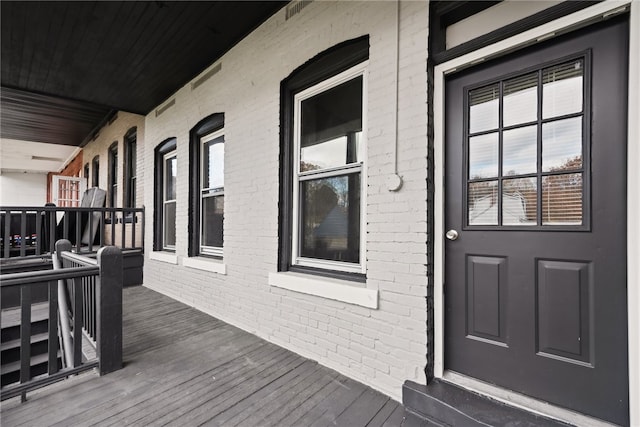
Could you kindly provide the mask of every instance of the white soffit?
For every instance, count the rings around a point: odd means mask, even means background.
[[[446,30],[446,50],[454,47],[495,30],[561,3],[563,1],[539,0],[541,1],[521,0],[506,0],[500,3],[474,15],[448,26]]]
[[[36,173],[59,172],[65,165],[76,153],[80,148],[72,146],[25,141],[9,139],[0,139],[0,168],[2,172],[25,172]]]

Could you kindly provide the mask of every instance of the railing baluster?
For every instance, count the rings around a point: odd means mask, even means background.
[[[88,215],[88,219],[87,223],[88,229],[87,228],[88,244],[88,251],[91,252],[93,251],[94,236],[93,233],[93,225],[94,221],[93,212],[90,212],[86,215]]]
[[[81,252],[83,233],[81,225],[82,213],[81,211],[76,211],[75,213],[76,219],[75,224],[76,228],[75,232],[76,252],[79,253]],[[91,246],[90,245],[89,250],[91,250]]]
[[[122,234],[121,237],[121,248],[125,248],[126,246],[126,219],[126,215],[123,213],[122,217],[120,218]]]
[[[26,211],[22,211],[20,217],[21,226],[20,229],[20,256],[23,257],[26,255],[26,225],[27,220]]]
[[[20,286],[21,302],[21,316],[20,335],[21,339],[20,350],[21,363],[20,374],[20,382],[25,383],[29,381],[31,377],[31,317],[31,286],[27,285]]]
[[[82,291],[80,278],[72,278],[73,288],[73,367],[75,368],[81,365],[82,361]]]
[[[48,325],[48,374],[51,375],[58,372],[58,347],[59,349],[58,340],[58,298],[57,281],[50,281],[48,284],[49,310]]]
[[[11,213],[12,212],[8,211],[5,213],[4,234],[4,256],[5,258],[9,258],[10,254],[10,248],[11,246],[10,233]]]
[[[110,244],[114,246],[115,246],[115,237],[116,223],[116,219],[115,212],[111,212],[110,216],[111,218],[111,240]]]
[[[36,213],[36,236],[35,247],[36,247],[35,251],[36,256],[41,254],[42,237],[42,229],[43,221],[44,215],[43,217],[44,212],[41,210],[37,210]]]

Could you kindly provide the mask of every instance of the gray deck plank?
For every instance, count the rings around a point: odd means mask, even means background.
[[[334,420],[331,421],[331,424],[339,426],[366,425],[369,423],[388,401],[389,397],[371,389],[367,389]]]
[[[374,418],[367,424],[367,427],[382,427],[383,423],[385,423],[397,408],[402,405],[397,402],[389,399],[381,409],[376,413]]]
[[[21,404],[18,397],[1,403],[2,426],[86,426],[212,425],[237,426],[314,426],[337,425],[383,427],[399,427],[405,419],[402,405],[375,391],[330,369],[295,354],[147,288],[135,287],[124,289],[123,326],[124,368],[101,378],[93,371],[27,394],[28,401]]]

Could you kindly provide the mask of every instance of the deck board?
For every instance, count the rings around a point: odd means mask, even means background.
[[[403,425],[406,420],[403,406],[382,394],[334,371],[144,287],[124,288],[123,327],[124,368],[102,377],[91,371],[31,393],[24,404],[17,397],[1,403],[2,425],[23,426],[139,426],[160,425],[183,426],[209,425],[214,426],[353,426],[390,427]]]

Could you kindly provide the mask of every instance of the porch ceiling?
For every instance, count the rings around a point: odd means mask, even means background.
[[[20,140],[79,146],[87,142],[95,130],[116,110],[146,114],[220,57],[245,36],[285,5],[287,1],[209,1],[205,2],[177,1],[92,1],[88,2],[4,1],[0,2],[1,28],[1,139],[6,140]]]

